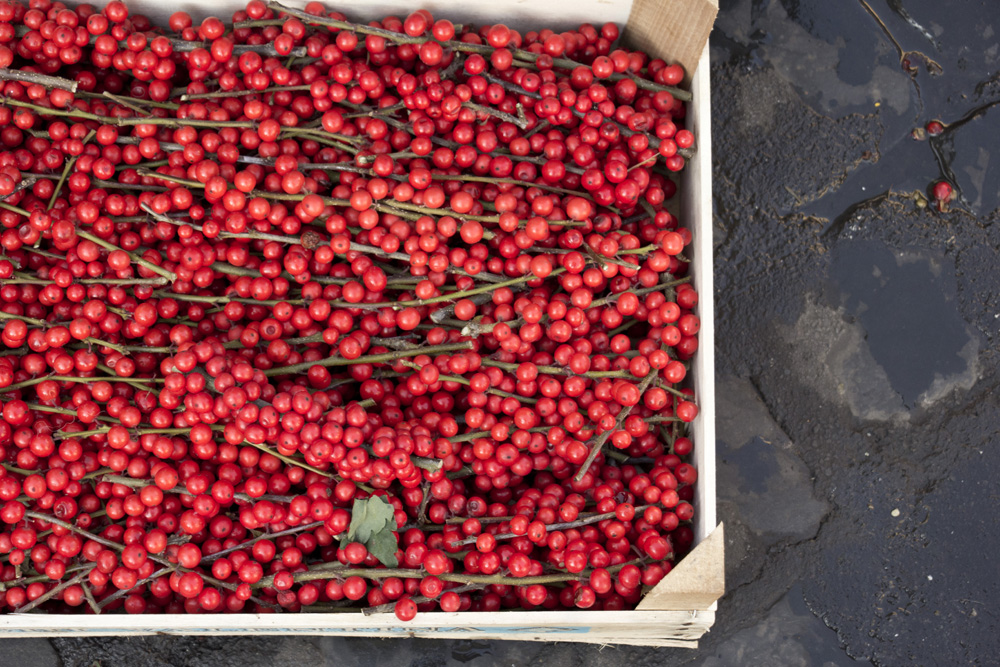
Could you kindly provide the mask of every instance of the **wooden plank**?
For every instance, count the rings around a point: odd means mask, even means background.
[[[671,635],[687,640],[699,637],[714,620],[714,612],[664,611],[571,611],[515,611],[486,614],[474,612],[447,613],[443,612],[420,613],[412,622],[400,623],[392,613],[366,616],[360,613],[316,614],[121,615],[21,615],[11,614],[0,616],[0,635],[37,636],[57,634],[63,636],[153,634],[315,634],[381,636],[403,636],[432,633],[439,636],[495,636],[532,635],[554,637],[574,637],[651,639]]]
[[[425,632],[417,631],[391,635],[384,632],[349,631],[339,632],[321,629],[308,632],[287,632],[270,634],[286,636],[325,636],[378,638],[388,640],[407,638],[436,639],[463,639],[517,641],[586,643],[601,646],[613,646],[618,645],[687,648],[694,649],[698,647],[698,639],[679,639],[668,636],[639,638],[592,634],[576,635],[543,633],[527,634],[503,634],[486,631],[457,633],[430,631]],[[41,631],[27,631],[18,633],[0,632],[0,638],[14,639],[39,638],[56,636],[65,637],[121,636],[123,633],[107,632],[90,632],[70,630],[57,634]],[[237,635],[244,636],[262,633],[232,631],[226,632],[196,632],[174,629],[157,631],[127,632],[125,636],[220,636]]]
[[[681,192],[682,208],[690,218],[689,225],[693,236],[692,272],[699,299],[697,314],[700,320],[699,347],[693,360],[693,370],[695,396],[700,412],[693,424],[694,448],[694,462],[700,476],[696,484],[695,541],[699,543],[710,535],[716,528],[716,498],[715,363],[714,359],[715,339],[714,312],[712,162],[709,49],[707,43],[691,88],[695,99],[691,103],[692,117],[689,122],[696,137],[696,151],[685,172],[686,179]]]

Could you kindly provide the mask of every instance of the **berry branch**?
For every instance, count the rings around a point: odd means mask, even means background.
[[[610,429],[602,433],[594,440],[590,444],[588,456],[580,467],[574,478],[578,482],[583,479],[589,469],[615,430],[620,430],[623,426],[625,420],[631,412],[632,406],[625,406],[618,415],[616,424],[614,429]],[[657,373],[652,371],[639,383],[639,394],[642,395],[650,385],[657,378]]]
[[[54,88],[68,91],[72,93],[76,92],[78,87],[78,83],[64,78],[46,75],[25,70],[4,68],[0,68],[0,81],[13,81],[35,85],[39,85],[48,88]]]

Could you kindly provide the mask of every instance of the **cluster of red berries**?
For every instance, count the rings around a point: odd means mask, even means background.
[[[418,611],[630,607],[692,546],[694,468],[686,428],[698,413],[686,374],[698,344],[697,294],[687,276],[690,233],[666,207],[694,140],[685,119],[682,68],[618,47],[615,25],[521,34],[502,25],[456,26],[423,10],[362,26],[313,2],[300,11],[253,0],[227,24],[210,17],[197,26],[181,11],[161,31],[116,0],[104,7],[1,0],[0,22],[0,606],[11,611],[256,612],[352,605],[391,609],[404,621]]]

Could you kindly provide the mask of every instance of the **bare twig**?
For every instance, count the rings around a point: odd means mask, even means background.
[[[36,608],[73,585],[79,584],[96,566],[96,562],[86,570],[80,572],[72,578],[59,584],[37,598],[16,610],[15,613],[20,614],[26,613]]]
[[[69,91],[75,93],[78,86],[78,82],[58,77],[52,76],[21,70],[5,68],[0,70],[0,80],[42,85],[47,88],[55,88]]]
[[[5,201],[19,192],[32,186],[37,182],[38,178],[31,176],[24,176],[22,173],[22,180],[17,185],[13,191],[7,195],[0,197],[0,201]]]
[[[620,411],[615,427],[601,434],[591,445],[590,451],[584,462],[575,476],[576,481],[580,481],[586,474],[593,462],[601,451],[608,440],[615,431],[621,428],[624,421],[631,411],[632,406],[626,406]],[[657,372],[651,370],[648,375],[643,379],[638,388],[640,397],[657,377]]]

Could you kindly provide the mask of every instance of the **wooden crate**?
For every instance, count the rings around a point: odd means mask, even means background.
[[[694,99],[688,110],[688,127],[695,135],[697,152],[680,176],[680,219],[693,233],[693,282],[699,294],[700,342],[693,369],[695,396],[701,412],[693,423],[694,462],[700,472],[696,490],[695,548],[631,611],[508,611],[496,613],[420,613],[413,621],[403,624],[391,613],[366,616],[360,613],[165,615],[0,615],[0,637],[159,635],[309,635],[488,639],[691,647],[714,623],[716,602],[724,593],[724,550],[723,525],[716,526],[714,391],[714,332],[713,311],[710,86],[707,38],[717,11],[717,0],[635,0],[631,2],[599,0],[548,0],[539,3],[522,0],[427,0],[416,5],[404,0],[342,0],[326,3],[358,19],[391,14],[404,15],[419,5],[457,21],[490,23],[501,20],[515,28],[574,27],[583,22],[626,24],[625,37],[631,44],[657,56],[683,64],[689,73]],[[244,3],[239,0],[216,0],[200,4],[159,5],[151,0],[131,0],[130,9],[164,25],[170,13],[183,8],[197,18],[210,14],[225,18]],[[304,0],[287,4],[304,6]]]

